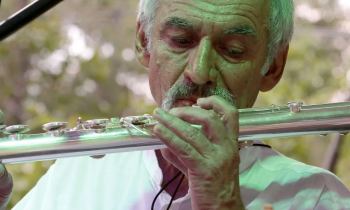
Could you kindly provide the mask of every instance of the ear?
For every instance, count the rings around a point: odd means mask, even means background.
[[[148,51],[147,50],[147,42],[146,35],[143,28],[141,26],[140,22],[138,22],[137,25],[136,37],[135,42],[135,51],[136,57],[139,63],[146,68],[149,68],[150,55]]]
[[[289,49],[289,45],[284,49],[280,50],[278,54],[271,65],[269,71],[263,76],[260,89],[261,92],[265,92],[269,91],[275,87],[277,85],[281,78],[283,74],[285,65],[288,54]]]

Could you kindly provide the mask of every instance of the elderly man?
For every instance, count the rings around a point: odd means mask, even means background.
[[[285,64],[293,28],[293,0],[140,0],[136,39],[136,52],[139,63],[150,70],[150,87],[154,98],[160,108],[155,110],[154,117],[160,122],[154,129],[155,135],[169,147],[161,151],[147,151],[113,154],[100,159],[85,157],[60,159],[52,166],[48,172],[14,209],[48,210],[53,209],[119,209],[123,210],[162,209],[186,210],[227,209],[261,209],[266,202],[276,209],[350,209],[350,193],[337,177],[331,173],[287,158],[257,140],[252,147],[239,149],[237,141],[239,128],[237,108],[252,107],[259,92],[271,90],[280,80]],[[1,179],[3,184],[2,190],[5,204],[11,188],[10,177],[6,171]],[[203,125],[201,131],[192,128],[189,124]],[[201,109],[191,107],[196,103]]]

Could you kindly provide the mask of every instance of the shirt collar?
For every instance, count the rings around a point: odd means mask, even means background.
[[[251,167],[258,158],[260,155],[261,148],[260,147],[250,146],[251,147],[241,148],[239,152],[240,156],[240,160],[239,171],[240,174],[247,170],[247,169]],[[254,141],[254,144],[265,144],[261,141],[257,140],[258,141]]]

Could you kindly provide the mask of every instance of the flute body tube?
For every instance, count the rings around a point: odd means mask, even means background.
[[[0,128],[6,136],[0,139],[0,161],[4,164],[9,164],[34,161],[38,161],[77,156],[89,156],[113,153],[146,150],[151,150],[165,148],[165,145],[152,134],[153,128],[157,123],[151,115],[143,115],[123,118],[119,120],[119,118],[91,120],[83,122],[79,117],[77,125],[71,129],[67,129],[68,124],[63,122],[49,123],[42,126],[46,133],[36,134],[26,134],[30,127],[23,125],[12,126]],[[350,102],[308,106],[304,106],[299,102],[294,102],[287,105],[266,107],[267,108],[252,108],[239,110],[239,137],[238,141],[243,145],[254,140],[260,140],[276,138],[294,137],[308,135],[326,135],[330,133],[338,133],[345,134],[350,131]],[[191,125],[196,128],[201,130],[201,126],[195,125]]]

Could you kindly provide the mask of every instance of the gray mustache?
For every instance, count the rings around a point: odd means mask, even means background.
[[[209,82],[203,85],[198,85],[192,82],[187,82],[186,84],[182,83],[174,84],[168,91],[163,99],[162,108],[166,110],[170,110],[173,105],[177,100],[179,98],[182,96],[190,96],[194,95],[198,96],[207,97],[214,95],[220,96],[231,104],[234,105],[234,96],[227,89],[220,87],[214,85],[213,83]]]

